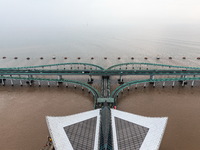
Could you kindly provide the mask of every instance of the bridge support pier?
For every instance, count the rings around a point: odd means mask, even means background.
[[[191,87],[195,86],[194,85],[194,81],[193,79]]]
[[[120,77],[118,80],[118,84],[123,84],[124,82],[121,74]]]
[[[154,79],[154,75],[150,75],[150,80],[153,80]],[[155,82],[149,82],[149,84],[153,84],[153,87],[155,87]]]
[[[144,88],[146,88],[146,81],[144,84]]]
[[[13,79],[11,79],[11,86],[14,86],[13,81]]]
[[[20,81],[20,85],[23,86],[23,84],[21,80]]]
[[[165,86],[165,82],[163,82],[163,89]]]
[[[90,76],[88,80],[88,84],[93,84],[94,79],[93,79],[91,75]]]
[[[63,80],[62,75],[58,75],[58,80],[62,80],[62,78]]]
[[[6,80],[2,79],[2,85],[5,86],[5,82],[4,81]]]
[[[185,85],[185,81],[182,81],[182,87],[186,86]]]
[[[38,81],[38,84],[40,88],[41,86],[40,81]]]
[[[173,81],[172,88],[174,88],[175,82],[176,81]]]
[[[33,75],[28,75],[28,78],[33,78]]]

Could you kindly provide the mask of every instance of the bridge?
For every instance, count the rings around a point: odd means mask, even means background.
[[[24,81],[30,85],[38,83],[38,86],[41,86],[41,82],[47,82],[49,87],[52,81],[58,85],[64,84],[67,88],[68,84],[73,84],[76,89],[77,84],[83,89],[81,90],[88,89],[89,94],[91,92],[93,96],[94,100],[94,108],[100,108],[105,101],[112,107],[116,106],[119,93],[125,89],[129,89],[133,85],[136,89],[138,84],[144,84],[145,87],[147,83],[151,83],[154,88],[157,81],[158,82],[163,82],[164,87],[166,82],[172,82],[172,87],[174,86],[176,81],[178,81],[184,86],[187,81],[191,81],[191,86],[194,86],[195,81],[200,79],[199,74],[200,76],[200,67],[195,67],[177,66],[160,64],[146,63],[124,63],[111,66],[107,68],[103,68],[102,66],[86,63],[62,63],[56,64],[33,66],[19,67],[4,68],[0,68],[0,80],[3,86],[4,85],[9,82],[13,87],[14,81],[18,81],[22,87]],[[93,85],[95,75],[101,78],[101,83],[99,86],[101,87],[101,91],[97,90]],[[85,77],[88,79],[86,82],[75,80],[69,80],[67,76],[78,76]],[[111,77],[117,77],[116,80],[119,86],[111,92]],[[128,81],[126,82],[122,79],[126,76],[137,77],[143,77],[144,79]],[[166,77],[162,76],[168,76]]]

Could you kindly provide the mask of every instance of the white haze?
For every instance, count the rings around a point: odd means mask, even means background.
[[[97,51],[97,54],[105,50],[105,52],[112,51],[113,47],[107,43],[110,38],[118,38],[118,40],[126,40],[126,47],[129,40],[134,43],[138,37],[145,40],[149,40],[155,38],[172,38],[198,41],[200,33],[200,0],[0,0],[0,52],[7,54],[16,53],[33,53],[54,54],[59,53],[58,50],[62,51],[62,55],[66,50],[70,56],[75,53],[86,51],[91,48]],[[133,48],[145,48],[137,44],[129,45]],[[150,48],[155,43],[150,43]],[[123,43],[120,47],[123,48]]]

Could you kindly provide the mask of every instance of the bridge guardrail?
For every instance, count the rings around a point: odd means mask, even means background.
[[[186,78],[167,78],[153,79],[149,79],[141,80],[131,81],[123,84],[118,87],[111,93],[111,97],[113,98],[117,98],[115,97],[124,89],[132,85],[142,83],[156,82],[169,81],[179,81],[183,80],[181,81],[196,80],[200,80],[200,77],[193,77],[193,78],[188,77]]]

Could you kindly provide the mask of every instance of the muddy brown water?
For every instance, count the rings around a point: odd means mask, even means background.
[[[93,109],[93,103],[92,96],[85,91],[71,89],[52,87],[51,88],[45,87],[22,87],[16,86],[12,87],[8,86],[2,87],[1,85],[0,90],[0,118],[1,122],[0,131],[1,150],[38,150],[42,148],[46,141],[48,133],[45,116],[64,116],[86,111]],[[140,88],[126,92],[120,96],[118,102],[118,109],[124,111],[141,115],[153,117],[157,117],[168,116],[169,118],[166,130],[159,150],[199,150],[200,146],[199,142],[200,136],[200,88],[196,87],[192,88],[188,87],[175,87],[173,90],[171,87],[161,88]]]

